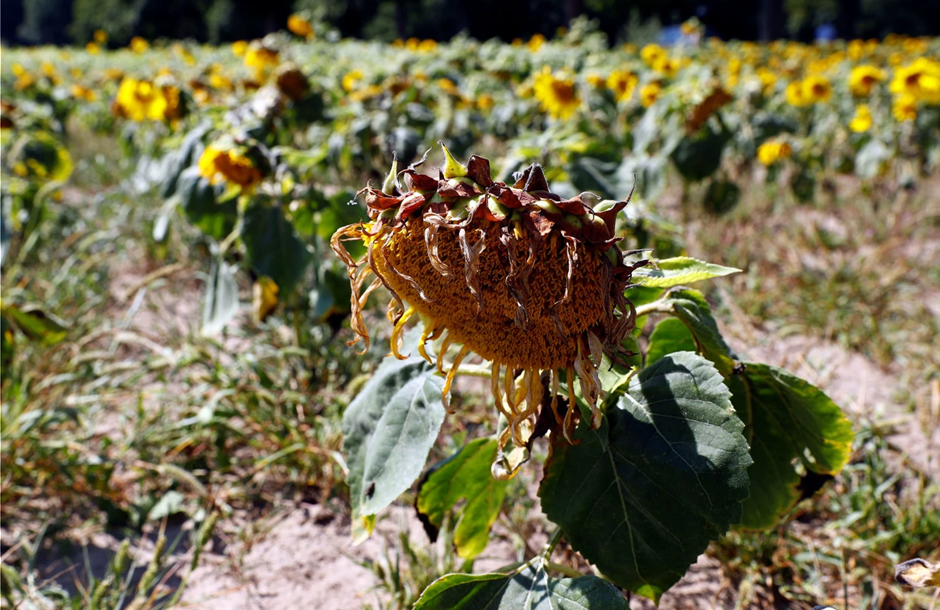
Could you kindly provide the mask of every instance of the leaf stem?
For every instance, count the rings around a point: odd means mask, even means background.
[[[558,526],[547,543],[542,555],[545,562],[550,562],[553,551],[563,535],[562,527]]]
[[[662,313],[669,314],[674,313],[673,305],[666,300],[663,299],[642,305],[636,308],[636,316],[639,317],[651,314],[652,313]]]
[[[545,565],[546,568],[559,572],[567,576],[574,578],[578,578],[585,575],[580,572],[569,566],[551,562],[546,562]]]

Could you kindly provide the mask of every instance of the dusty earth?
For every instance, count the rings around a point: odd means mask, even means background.
[[[188,577],[182,607],[210,610],[260,610],[292,608],[343,609],[382,606],[389,596],[377,588],[374,573],[365,565],[369,562],[383,563],[400,532],[405,531],[418,547],[424,547],[428,540],[410,506],[393,506],[381,517],[374,536],[357,547],[351,543],[349,518],[337,507],[303,503],[278,506],[250,526],[255,533],[245,541],[214,539],[203,552],[199,568]],[[898,379],[862,356],[831,344],[805,337],[792,337],[781,340],[751,330],[727,329],[733,347],[748,344],[748,358],[781,366],[820,386],[857,421],[862,418],[901,420],[894,442],[907,450],[910,458],[926,471],[940,469],[940,426],[928,437],[917,417],[911,417],[894,402]],[[191,333],[198,325],[199,281],[195,281],[191,271],[182,270],[172,278],[162,279],[189,293],[189,297],[168,299],[152,283],[147,297],[126,320],[126,330],[147,336],[151,333]],[[702,555],[683,580],[661,598],[661,609],[734,607],[735,587],[725,578],[717,560]],[[494,539],[475,565],[479,573],[519,560],[515,547],[504,537]],[[97,573],[98,556],[102,557],[101,570],[120,541],[104,534],[95,534],[81,552],[90,558],[90,567]],[[135,308],[137,278],[124,276],[113,285],[114,294],[127,310]],[[169,588],[179,586],[192,552],[182,544],[172,551],[181,570],[165,583]],[[58,557],[46,565],[45,573],[50,576],[67,564],[81,564],[81,555],[62,562]],[[139,565],[147,563],[152,538],[143,540],[135,554]],[[654,608],[650,601],[634,597],[630,602],[634,609]]]

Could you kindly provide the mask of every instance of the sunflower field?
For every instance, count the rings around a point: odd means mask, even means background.
[[[678,44],[610,44],[588,19],[528,41],[399,39],[392,44],[346,39],[301,13],[279,32],[223,46],[136,38],[116,49],[101,31],[85,46],[2,49],[2,461],[2,608],[622,608],[933,607],[940,569],[940,216],[940,39],[890,36],[883,40],[738,42],[708,38],[697,19],[684,22]]]

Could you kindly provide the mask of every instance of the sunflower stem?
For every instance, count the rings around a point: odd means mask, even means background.
[[[466,365],[460,366],[457,370],[456,375],[463,376],[479,377],[490,378],[492,373],[492,368],[487,365],[474,365]]]

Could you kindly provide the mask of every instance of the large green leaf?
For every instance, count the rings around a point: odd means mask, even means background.
[[[349,471],[348,479],[354,520],[362,522],[366,534],[374,521],[367,518],[386,507],[411,486],[421,473],[444,419],[445,413],[441,400],[443,379],[435,375],[435,369],[417,355],[404,360],[386,359],[344,412],[342,427],[344,436],[343,447]]]
[[[238,287],[235,277],[236,268],[223,261],[215,261],[210,271],[205,290],[203,315],[201,332],[206,335],[214,334],[220,331],[236,314],[239,308]]]
[[[850,457],[854,435],[851,424],[835,403],[819,389],[779,368],[764,364],[746,363],[744,374],[731,376],[727,382],[733,394],[732,402],[746,425],[745,434],[750,444],[754,463],[749,470],[751,494],[745,505],[743,526],[755,529],[771,528],[801,497],[799,486],[800,478],[793,464],[798,460],[810,471],[821,474],[834,474],[841,470]]]
[[[175,186],[183,212],[191,223],[195,225],[205,234],[217,240],[222,240],[234,230],[238,215],[237,202],[233,199],[219,203],[225,188],[224,184],[213,185],[199,173],[199,168],[194,166],[186,169],[179,176]]]
[[[257,204],[249,208],[244,214],[244,224],[241,235],[247,250],[249,262],[258,274],[270,277],[278,286],[282,295],[292,290],[302,277],[312,258],[305,245],[298,237],[291,224],[284,216],[280,206]]]
[[[649,345],[646,356],[647,367],[651,365],[669,354],[682,351],[696,351],[697,347],[693,336],[682,321],[673,317],[667,317],[659,322],[651,334]]]
[[[713,362],[720,372],[726,377],[732,374],[736,365],[736,356],[725,342],[711,313],[710,307],[701,292],[690,289],[672,289],[667,293],[666,301],[675,316],[684,323],[692,334],[699,353]]]
[[[537,565],[530,565],[515,574],[448,574],[431,584],[423,593],[415,605],[413,610],[629,610],[628,602],[613,585],[595,576],[558,579],[550,577],[544,569]]]
[[[748,493],[747,467],[751,464],[742,424],[731,406],[730,394],[719,373],[709,361],[689,351],[668,355],[632,379],[627,393],[610,406],[598,430],[581,425],[576,434],[579,444],[573,446],[561,438],[554,439],[539,493],[546,516],[561,527],[569,543],[616,584],[657,601],[664,591],[678,581],[707,545],[742,518],[742,504]]]
[[[740,272],[739,269],[714,264],[688,257],[676,257],[654,261],[655,266],[649,265],[635,270],[632,275],[633,281],[642,286],[662,288],[668,288]]]
[[[419,488],[416,508],[426,521],[436,529],[441,527],[445,513],[450,512],[460,500],[466,499],[466,503],[458,512],[459,516],[454,533],[454,544],[460,557],[471,560],[484,550],[489,540],[489,532],[501,509],[508,482],[495,479],[491,474],[491,466],[496,458],[497,442],[491,438],[483,438],[472,441],[451,457],[435,466]]]

